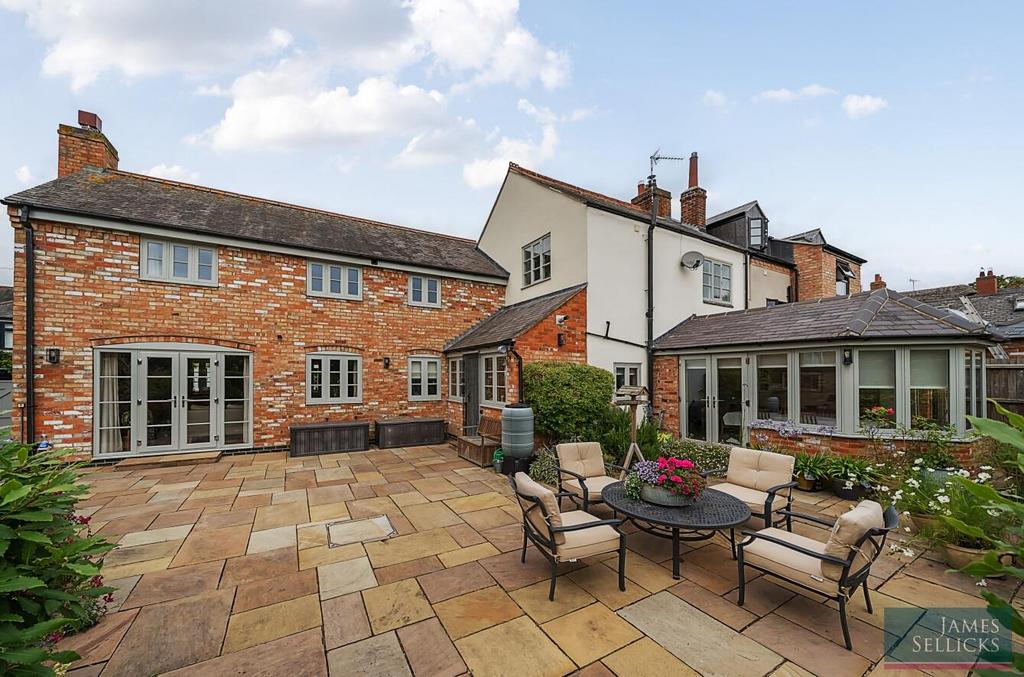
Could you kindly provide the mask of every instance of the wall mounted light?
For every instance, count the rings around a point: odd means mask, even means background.
[[[842,361],[844,365],[848,366],[853,364],[853,352],[851,348],[843,348],[842,353]]]
[[[59,363],[60,359],[60,348],[46,348],[46,361],[51,364],[55,364]]]
[[[386,370],[390,368],[390,364],[391,362],[390,357],[384,357],[383,360],[383,366]]]
[[[563,333],[558,333],[557,336],[557,345],[560,347],[564,346],[566,342],[566,335]]]

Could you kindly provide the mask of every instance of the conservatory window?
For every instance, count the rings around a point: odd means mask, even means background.
[[[896,415],[896,350],[861,350],[858,355],[858,371],[859,381],[858,390],[860,423],[863,428],[874,427],[890,428],[895,427]],[[872,410],[879,410],[877,414],[868,419]]]
[[[757,400],[758,418],[780,421],[788,420],[788,358],[786,354],[757,355]]]
[[[947,349],[932,350],[910,350],[910,413],[912,426],[919,427],[923,423],[946,425],[950,424],[949,395],[949,353]]]
[[[799,353],[799,403],[800,423],[812,425],[835,426],[837,422],[836,396],[837,388],[836,359],[835,351],[813,351]]]

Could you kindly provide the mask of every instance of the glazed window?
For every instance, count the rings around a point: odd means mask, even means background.
[[[353,300],[361,300],[362,284],[362,271],[360,267],[341,264],[334,264],[325,262],[309,261],[307,267],[307,291],[308,295]]]
[[[414,357],[409,359],[409,382],[408,395],[410,400],[416,401],[440,400],[440,362],[439,358],[423,357]]]
[[[529,286],[550,279],[551,275],[551,236],[547,234],[523,247],[523,287]]]
[[[148,280],[174,282],[201,285],[217,285],[217,251],[215,247],[156,239],[144,238],[141,245],[140,266],[140,278]]]
[[[436,278],[411,275],[409,279],[408,301],[409,305],[427,307],[441,307],[440,292],[440,280]]]
[[[360,403],[362,399],[362,358],[356,355],[340,353],[313,353],[306,356],[306,404]]]

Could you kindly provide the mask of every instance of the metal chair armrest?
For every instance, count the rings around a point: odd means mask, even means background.
[[[606,519],[596,521],[588,522],[581,524],[551,528],[551,532],[563,532],[583,530],[589,528],[606,525],[611,526],[618,526],[622,524],[623,520],[621,519]]]
[[[555,467],[559,473],[558,478],[558,487],[560,492],[562,489],[562,475],[565,474],[569,475],[578,480],[583,494],[583,500],[586,505],[589,501],[589,492],[585,482],[586,478],[582,475],[559,467]]]
[[[792,481],[787,483],[781,484],[770,488],[766,490],[767,496],[764,505],[764,514],[769,516],[772,512],[772,505],[775,499],[776,493],[784,489],[791,489],[797,485],[797,481]],[[790,494],[787,501],[787,505],[791,504],[792,499]]]
[[[755,539],[761,539],[787,548],[818,559],[841,566],[845,567],[849,565],[848,561],[843,559],[822,553],[817,552],[772,536],[747,530],[744,530],[741,535],[750,537],[751,541],[738,543],[737,547],[741,549],[750,544]]]
[[[830,528],[834,526],[834,521],[830,521],[826,519],[806,514],[794,512],[790,510],[779,510],[779,514],[816,523]]]

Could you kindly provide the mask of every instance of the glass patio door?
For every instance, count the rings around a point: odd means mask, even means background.
[[[708,421],[713,419],[712,403],[709,397],[708,357],[682,358],[682,380],[681,389],[683,396],[684,436],[696,440],[709,440]]]
[[[748,403],[748,386],[742,357],[736,356],[713,357],[713,390],[712,403],[714,411],[713,420],[714,441],[723,444],[742,446],[745,440],[745,414]]]
[[[178,362],[176,353],[142,353],[141,359],[141,386],[137,404],[141,411],[143,427],[140,443],[141,451],[148,452],[173,450],[177,448],[178,440]]]
[[[215,440],[214,414],[217,402],[215,390],[216,379],[215,374],[216,369],[214,357],[208,354],[183,353],[180,357],[180,403],[178,424],[180,431],[182,449],[210,446]]]

